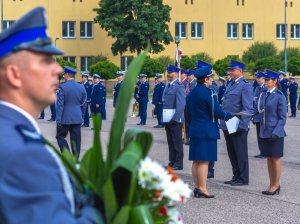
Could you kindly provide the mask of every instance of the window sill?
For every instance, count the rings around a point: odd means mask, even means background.
[[[94,37],[80,37],[80,39],[94,39]]]
[[[290,40],[300,40],[300,38],[290,38]]]
[[[235,38],[227,37],[228,40],[238,40],[238,38]]]
[[[187,40],[187,37],[179,37],[180,40]]]
[[[255,38],[241,38],[244,40],[253,40]]]
[[[191,37],[191,40],[203,40],[203,37]]]
[[[62,37],[62,39],[76,39],[76,37]]]
[[[285,40],[285,38],[276,38],[276,40]]]

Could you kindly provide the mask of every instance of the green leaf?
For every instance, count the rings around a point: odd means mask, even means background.
[[[118,205],[116,196],[112,180],[113,179],[109,178],[103,187],[103,191],[105,192],[103,195],[104,202],[105,208],[105,212],[106,220],[113,220],[114,215],[115,215],[118,210]],[[120,187],[122,187],[121,185]]]
[[[129,215],[131,208],[130,206],[123,206],[117,214],[115,219],[113,220],[113,224],[127,224],[129,216]]]
[[[148,51],[143,52],[143,53],[133,60],[129,67],[129,68],[122,85],[120,91],[116,106],[116,111],[118,112],[122,111],[122,113],[115,113],[114,116],[111,127],[110,137],[108,147],[106,167],[105,172],[105,176],[107,177],[113,168],[113,164],[117,158],[120,153],[121,149],[121,145],[122,135],[123,134],[128,111],[131,98],[134,90],[134,86],[136,81],[136,77],[141,69],[142,65]]]
[[[149,208],[145,205],[140,205],[142,206],[138,206],[131,209],[129,223],[147,224],[153,224],[154,222],[151,214]]]

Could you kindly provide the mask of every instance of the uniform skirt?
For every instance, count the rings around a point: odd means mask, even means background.
[[[189,160],[196,161],[198,160],[203,161],[217,161],[217,139],[208,139],[194,138],[190,138],[189,156]]]
[[[284,141],[284,137],[280,138],[276,139],[278,140],[272,141],[270,140],[272,139],[266,138],[261,138],[261,155],[267,157],[283,157]]]

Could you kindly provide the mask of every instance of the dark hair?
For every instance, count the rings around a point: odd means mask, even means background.
[[[276,88],[280,90],[281,90],[281,86],[278,79],[275,80],[277,80],[276,84]]]
[[[205,82],[205,79],[208,77],[199,77],[201,78],[197,78],[197,83],[202,84],[206,83]]]

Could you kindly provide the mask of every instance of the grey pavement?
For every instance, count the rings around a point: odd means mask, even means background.
[[[252,125],[248,137],[248,142],[250,174],[250,182],[248,186],[233,187],[223,184],[223,181],[231,179],[232,176],[231,167],[227,154],[225,141],[222,132],[220,141],[218,143],[218,161],[215,167],[215,179],[208,179],[208,188],[210,193],[216,196],[214,199],[200,199],[192,198],[184,205],[179,205],[183,217],[184,223],[188,224],[225,223],[245,224],[262,223],[283,224],[281,223],[300,223],[300,116],[300,112],[298,118],[288,118],[286,128],[287,136],[285,139],[285,148],[283,160],[283,171],[281,181],[281,188],[280,195],[272,196],[262,196],[261,191],[265,190],[268,185],[268,174],[267,170],[266,159],[255,159],[254,155],[258,154],[255,127]],[[151,111],[153,107],[149,102],[147,125],[140,127],[135,124],[139,122],[139,118],[132,118],[128,116],[126,128],[142,128],[152,133],[154,140],[149,156],[163,165],[168,164],[168,150],[165,130],[152,128],[157,124],[156,119],[151,117]],[[40,127],[45,136],[53,143],[57,145],[55,137],[55,123],[46,121],[50,118],[49,107],[46,111],[46,119],[38,121]],[[107,99],[107,120],[103,122],[102,141],[104,149],[107,143],[110,131],[110,126],[114,110],[112,106],[112,99]],[[182,179],[188,183],[192,189],[193,185],[191,174],[191,163],[188,159],[188,146],[184,146],[184,169],[178,172]],[[82,152],[86,151],[92,144],[92,137],[93,131],[89,128],[82,128]]]

